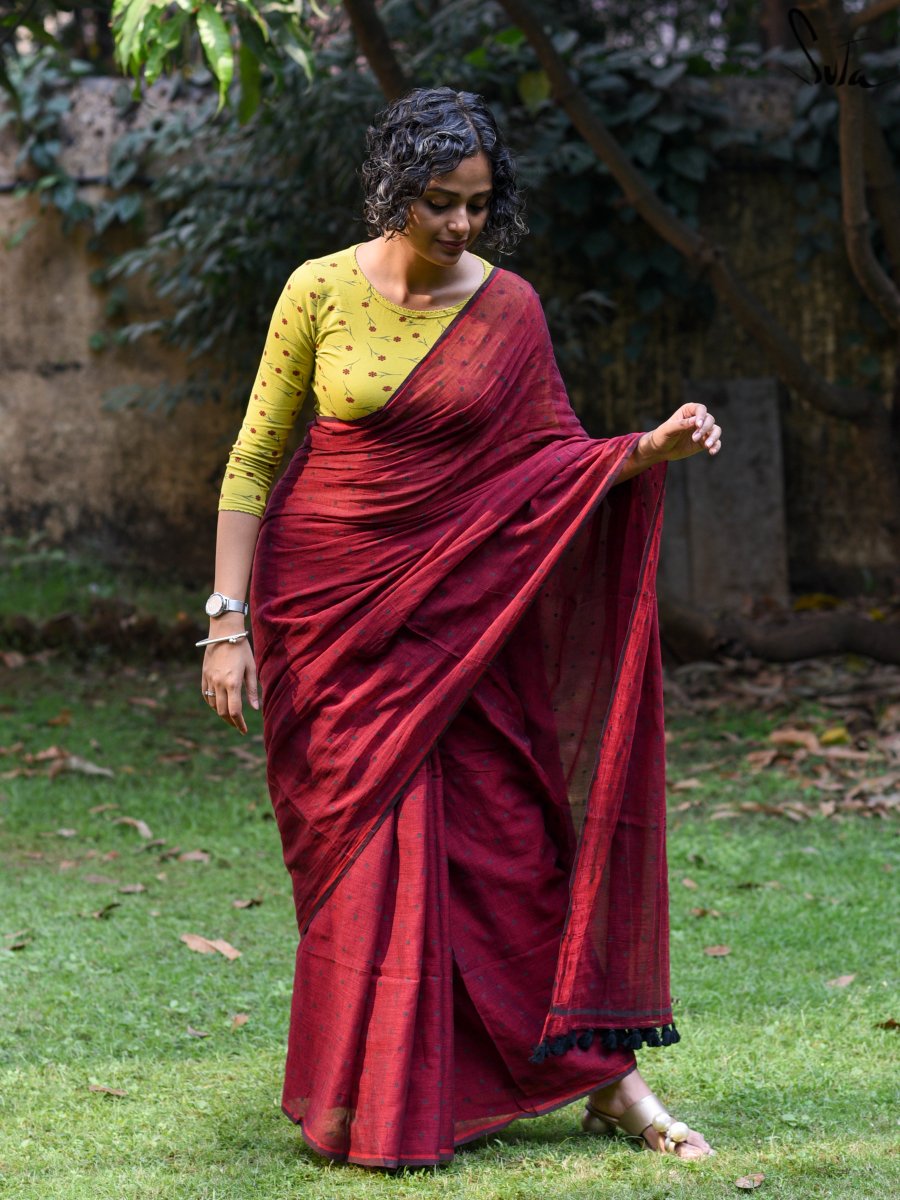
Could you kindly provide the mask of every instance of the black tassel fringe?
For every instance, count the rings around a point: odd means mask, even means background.
[[[573,1030],[564,1035],[544,1040],[534,1048],[529,1060],[534,1063],[542,1063],[549,1056],[559,1056],[577,1047],[582,1050],[588,1050],[596,1036],[607,1050],[622,1048],[639,1049],[643,1045],[656,1047],[672,1045],[680,1041],[680,1035],[673,1023],[658,1027],[638,1027],[610,1029],[600,1028],[590,1028],[582,1030]]]

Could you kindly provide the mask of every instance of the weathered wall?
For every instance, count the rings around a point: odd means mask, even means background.
[[[108,388],[182,378],[186,363],[177,355],[146,344],[93,354],[88,338],[102,323],[103,295],[88,282],[93,263],[84,231],[63,234],[54,215],[47,213],[21,243],[0,255],[0,526],[19,534],[40,528],[52,541],[95,546],[102,554],[127,553],[178,571],[202,585],[210,576],[216,500],[221,472],[241,415],[213,404],[183,404],[173,416],[129,410],[105,411],[102,399]],[[896,511],[872,483],[864,434],[852,424],[821,417],[781,390],[789,558],[794,585],[854,583],[862,570],[889,573],[899,560]],[[816,367],[832,379],[854,379],[861,350],[842,345],[839,334],[858,325],[858,290],[840,249],[810,263],[811,282],[798,286],[793,258],[793,201],[775,177],[736,169],[705,190],[702,224],[729,247],[738,267]],[[773,370],[721,306],[708,323],[673,302],[654,317],[654,333],[639,361],[631,363],[623,352],[632,315],[624,305],[610,325],[586,330],[592,354],[584,367],[566,372],[572,396],[590,430],[598,434],[648,427],[680,404],[685,380],[765,379]],[[93,79],[79,94],[70,123],[69,168],[81,175],[104,175],[107,149],[118,129],[110,94],[117,82]],[[536,244],[527,271],[544,297],[575,294],[604,283],[586,276],[580,258],[550,262]],[[20,226],[31,204],[0,193],[0,240]],[[13,177],[16,147],[6,131],[0,139],[0,183]],[[766,121],[788,112],[784,91],[767,82]],[[896,360],[886,356],[883,365],[884,404],[891,405]],[[742,120],[754,119],[744,86]],[[612,354],[610,365],[598,370],[594,356]],[[753,497],[747,497],[745,520],[753,521]]]
[[[184,404],[172,415],[135,409],[108,410],[102,398],[112,389],[152,385],[185,377],[187,364],[181,355],[145,341],[96,353],[90,349],[90,336],[104,326],[105,295],[90,283],[90,272],[102,264],[88,249],[88,232],[82,225],[64,234],[57,213],[40,213],[36,199],[21,200],[0,193],[0,529],[20,536],[41,530],[51,542],[77,544],[106,556],[127,556],[204,578],[210,571],[216,500],[224,459],[235,434],[236,413],[214,403]],[[82,178],[106,174],[108,147],[123,129],[111,99],[117,80],[89,80],[75,95],[63,163],[72,174]],[[0,183],[13,178],[17,147],[8,130],[0,134]],[[156,107],[169,103],[164,86],[138,114],[139,123],[151,119]],[[39,220],[19,244],[4,250],[3,243],[31,216]],[[81,191],[87,202],[98,200],[104,190],[91,185]],[[151,299],[134,290],[137,304]]]

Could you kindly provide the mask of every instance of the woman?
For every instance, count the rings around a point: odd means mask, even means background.
[[[654,586],[665,462],[721,447],[720,429],[702,405],[686,405],[653,432],[600,440],[588,438],[567,401],[536,294],[524,280],[473,253],[474,242],[508,252],[525,230],[512,160],[481,97],[443,88],[417,90],[387,107],[370,130],[363,175],[370,240],[297,267],[277,303],[245,420],[229,459],[220,503],[215,588],[201,685],[209,706],[243,734],[242,687],[258,708],[256,668],[262,685],[269,786],[293,888],[300,933],[282,1107],[320,1154],[374,1168],[446,1162],[462,1142],[587,1096],[584,1129],[642,1135],[647,1146],[694,1158],[711,1152],[704,1138],[667,1114],[636,1070],[635,1047],[677,1041],[669,1000],[661,683]],[[318,406],[306,438],[266,503],[288,432],[310,386]],[[251,608],[256,664],[243,628],[252,562]]]

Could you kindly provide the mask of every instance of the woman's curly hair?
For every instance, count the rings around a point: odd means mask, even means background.
[[[483,245],[508,254],[528,230],[523,218],[524,204],[516,184],[516,165],[482,96],[442,87],[416,89],[392,102],[378,114],[367,131],[367,157],[361,169],[364,192],[364,217],[370,235],[403,233],[408,223],[410,203],[422,196],[432,178],[454,171],[463,159],[483,151],[491,162],[493,188],[488,207],[488,217],[479,239]]]

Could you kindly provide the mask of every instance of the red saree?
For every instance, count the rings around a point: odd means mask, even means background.
[[[633,1048],[677,1041],[669,999],[662,691],[655,590],[665,468],[660,466],[612,488],[639,435],[590,439],[571,408],[556,366],[540,304],[530,284],[497,268],[382,410],[352,422],[318,417],[273,493],[261,525],[250,594],[255,650],[262,688],[269,788],[291,877],[300,935],[282,1107],[318,1152],[375,1167],[447,1161],[459,1144],[520,1116],[546,1112],[634,1069]]]

